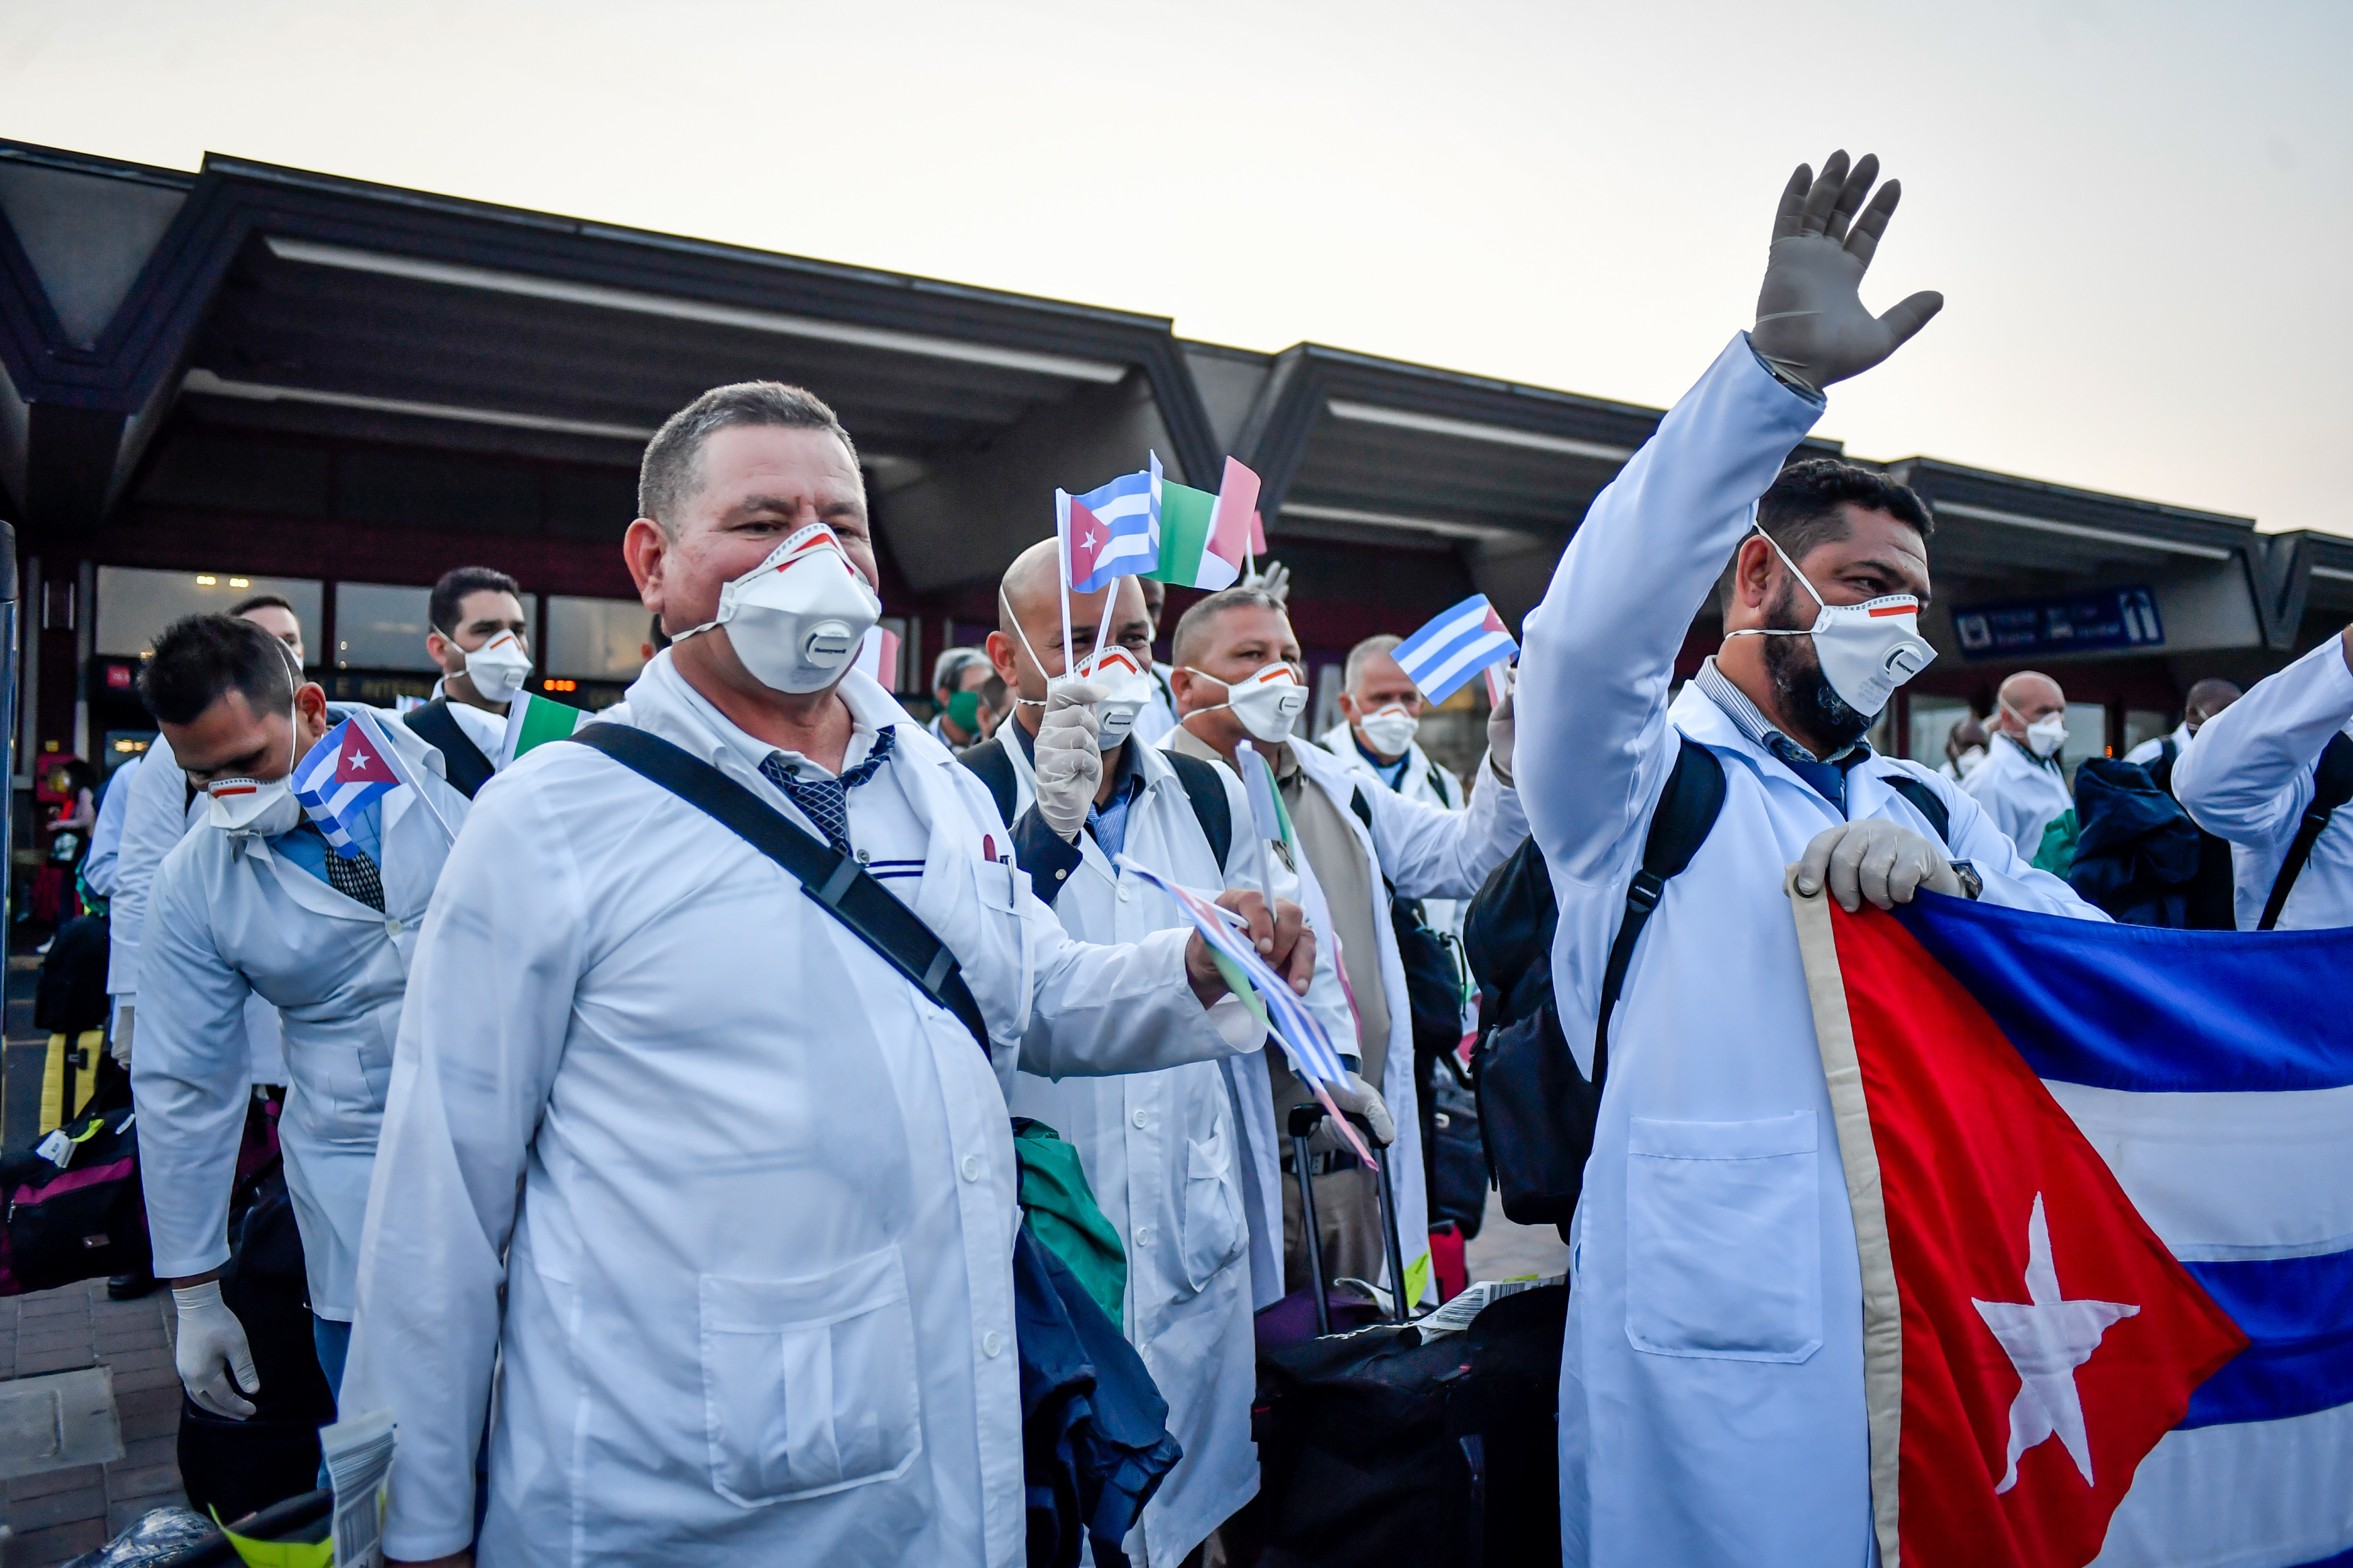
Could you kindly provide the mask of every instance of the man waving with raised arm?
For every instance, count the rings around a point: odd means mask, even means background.
[[[1563,1031],[1589,1076],[1603,1055],[1606,1091],[1573,1233],[1575,1273],[1559,1397],[1564,1558],[1569,1564],[1812,1568],[1869,1562],[1873,1549],[1858,1268],[1853,1229],[1783,875],[1788,863],[1849,909],[1908,901],[1919,889],[2099,919],[2058,879],[2031,869],[1972,801],[1926,768],[1878,756],[1861,740],[1896,686],[1934,657],[1914,629],[1928,584],[1929,512],[1908,489],[1842,462],[1783,463],[1826,407],[1821,389],[1884,360],[1941,308],[1941,296],[1920,292],[1874,319],[1857,290],[1899,195],[1892,181],[1867,205],[1878,163],[1834,153],[1818,179],[1800,166],[1783,193],[1754,331],[1737,335],[1592,508],[1525,630],[1518,768],[1526,811],[1551,870],[1561,910],[1552,963]],[[1687,744],[1705,748],[1725,777],[1720,814],[1687,870],[1669,880],[1626,971],[1602,1054],[1595,1051],[1606,968],[1660,795]],[[1690,619],[1724,578],[1725,647],[1670,706],[1673,662]]]

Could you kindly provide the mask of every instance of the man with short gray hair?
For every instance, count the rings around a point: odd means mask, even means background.
[[[957,647],[944,649],[934,661],[933,689],[939,709],[926,728],[932,735],[954,752],[977,744],[983,737],[981,689],[993,671],[988,657],[976,647]]]

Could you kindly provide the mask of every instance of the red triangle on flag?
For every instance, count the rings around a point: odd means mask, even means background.
[[[2093,1560],[2143,1458],[2182,1419],[2193,1391],[2249,1342],[2141,1218],[2103,1159],[1983,1008],[1894,916],[1869,907],[1851,917],[1826,901],[1865,1101],[1901,1313],[1900,1554],[1905,1568],[1982,1568],[1989,1563],[2076,1568]]]
[[[347,731],[338,752],[334,781],[340,784],[377,783],[396,784],[398,779],[372,735],[359,723],[347,721]]]
[[[1085,582],[1094,574],[1100,555],[1109,538],[1109,529],[1077,497],[1070,500],[1069,580],[1073,584]]]

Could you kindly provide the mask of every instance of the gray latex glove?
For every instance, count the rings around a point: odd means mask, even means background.
[[[1498,779],[1507,784],[1513,784],[1513,763],[1515,732],[1516,668],[1505,672],[1505,694],[1503,702],[1491,710],[1486,726],[1491,764]]]
[[[1786,376],[1818,392],[1884,361],[1943,307],[1943,296],[1932,290],[1915,293],[1875,319],[1859,300],[1859,286],[1902,193],[1899,182],[1889,181],[1863,205],[1879,170],[1875,154],[1866,154],[1850,171],[1848,157],[1841,150],[1831,155],[1818,179],[1802,164],[1795,171],[1780,200],[1751,341],[1756,351]]]
[[[257,1407],[238,1393],[259,1394],[260,1385],[242,1323],[225,1303],[217,1279],[173,1289],[176,1310],[175,1368],[190,1397],[200,1406],[216,1415],[239,1420],[252,1417]]]
[[[1798,892],[1810,897],[1827,884],[1830,894],[1847,912],[1857,912],[1864,900],[1883,910],[1912,901],[1919,889],[1957,896],[1965,895],[1965,887],[1941,845],[1920,833],[1885,819],[1866,819],[1829,827],[1810,841],[1799,864]]]
[[[1075,842],[1094,800],[1102,774],[1098,721],[1093,706],[1107,695],[1103,688],[1085,680],[1071,679],[1053,682],[1035,744],[1035,788],[1038,809],[1049,826],[1067,842]]]
[[[1343,1084],[1331,1087],[1332,1100],[1344,1111],[1364,1117],[1371,1128],[1371,1142],[1382,1148],[1394,1142],[1396,1132],[1394,1121],[1379,1092],[1366,1080],[1351,1070]],[[1348,1141],[1327,1115],[1318,1125],[1309,1141],[1310,1152],[1320,1154],[1352,1147]]]
[[[1261,563],[1259,570],[1245,576],[1240,585],[1258,588],[1267,593],[1279,603],[1286,603],[1291,574],[1287,567],[1279,562],[1271,559]]]

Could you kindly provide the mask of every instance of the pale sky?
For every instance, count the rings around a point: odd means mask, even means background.
[[[1790,167],[1840,146],[1878,152],[1906,194],[1865,290],[1876,309],[1926,286],[1947,293],[1947,311],[1889,365],[1835,391],[1820,430],[1870,458],[1922,455],[2295,526],[2353,531],[2343,471],[2353,442],[2353,5],[2137,3],[1543,5],[1050,4],[466,4],[281,0],[20,0],[0,10],[0,136],[189,169],[209,151],[501,203],[1174,317],[1181,335],[1272,351],[1303,339],[1630,402],[1668,405],[1751,314],[1775,197]]]

